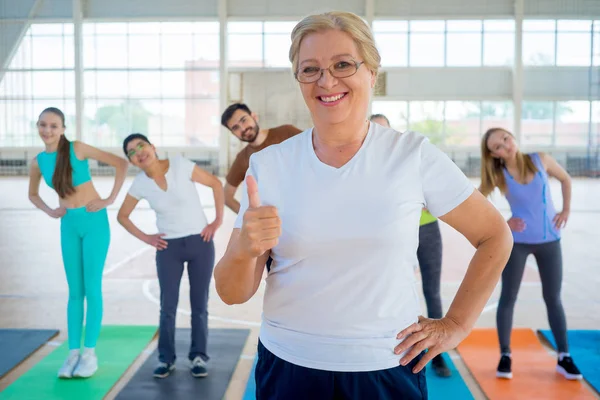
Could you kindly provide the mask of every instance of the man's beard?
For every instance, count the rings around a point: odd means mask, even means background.
[[[258,124],[253,127],[247,129],[247,131],[252,131],[247,133],[245,132],[242,134],[240,139],[244,142],[251,143],[255,141],[259,133],[259,128]]]

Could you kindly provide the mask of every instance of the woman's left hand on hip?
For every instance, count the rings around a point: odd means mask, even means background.
[[[394,348],[395,354],[401,354],[406,351],[408,352],[400,359],[400,364],[404,366],[411,362],[414,358],[427,349],[429,349],[411,371],[416,374],[421,371],[431,359],[444,352],[454,348],[467,336],[467,332],[454,321],[446,317],[439,319],[430,319],[419,315],[418,322],[411,325],[398,333],[397,339],[405,338],[405,340]]]

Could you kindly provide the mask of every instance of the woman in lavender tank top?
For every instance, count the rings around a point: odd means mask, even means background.
[[[496,316],[501,355],[496,377],[508,379],[512,378],[510,340],[514,308],[528,255],[533,254],[538,266],[550,326],[557,344],[558,354],[557,371],[567,379],[581,379],[582,376],[568,352],[566,319],[560,296],[562,277],[562,256],[560,243],[561,231],[565,226],[569,216],[571,196],[571,179],[567,172],[549,155],[542,153],[525,154],[519,151],[516,141],[511,133],[501,128],[492,128],[485,133],[481,145],[481,185],[479,189],[486,197],[498,188],[508,201],[512,215],[507,222],[513,234],[514,243],[512,252],[502,275],[502,288]],[[562,212],[556,211],[552,200],[548,181],[551,176],[561,181],[563,200]]]

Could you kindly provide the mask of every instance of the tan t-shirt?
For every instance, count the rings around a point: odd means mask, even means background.
[[[239,186],[244,180],[246,172],[249,167],[249,160],[251,155],[271,145],[280,143],[302,132],[301,130],[291,125],[283,125],[278,127],[269,129],[267,138],[265,140],[259,147],[253,147],[248,145],[238,153],[226,177],[226,182],[235,187]]]

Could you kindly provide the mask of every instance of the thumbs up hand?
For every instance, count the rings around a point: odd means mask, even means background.
[[[243,217],[243,223],[241,228],[239,245],[242,251],[252,258],[258,257],[277,245],[281,232],[281,221],[278,215],[277,207],[271,206],[262,206],[259,195],[257,182],[250,174],[246,179],[247,190],[248,192],[249,206]]]

